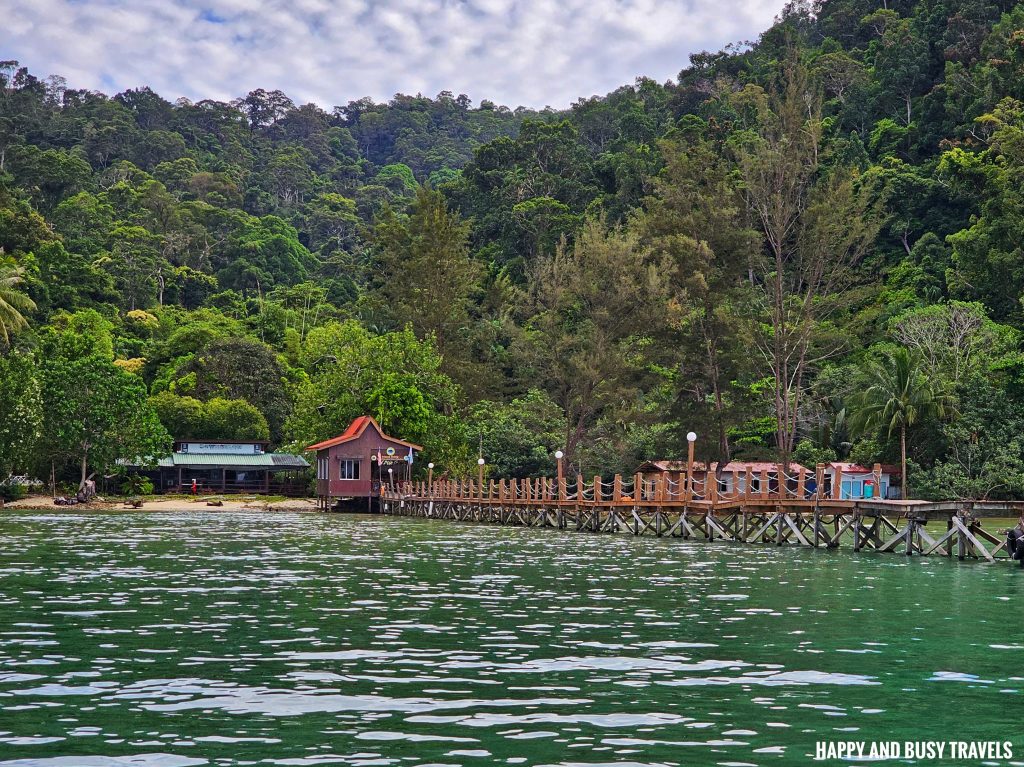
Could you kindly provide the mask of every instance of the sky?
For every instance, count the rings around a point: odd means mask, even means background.
[[[256,88],[281,89],[298,103],[314,102],[327,109],[367,95],[380,102],[398,93],[433,95],[445,90],[510,106],[565,108],[578,99],[603,94],[645,75],[660,82],[675,78],[693,52],[722,49],[728,43],[755,39],[782,9],[783,0],[0,0],[0,59],[17,59],[39,77],[54,74],[66,77],[69,87],[99,90],[110,94],[147,84],[166,98],[231,100]]]

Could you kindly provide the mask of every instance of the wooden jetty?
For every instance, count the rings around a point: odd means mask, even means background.
[[[835,548],[925,556],[934,555],[991,561],[1010,559],[1004,536],[985,527],[986,520],[1016,518],[1024,512],[1024,502],[975,501],[931,502],[912,500],[840,499],[838,487],[827,489],[822,464],[813,475],[805,469],[771,483],[766,475],[758,482],[737,482],[734,476],[728,486],[742,491],[721,492],[719,480],[698,481],[683,474],[646,479],[640,474],[625,478],[617,474],[611,482],[595,477],[588,483],[582,476],[484,481],[482,469],[477,480],[432,480],[402,483],[382,489],[380,509],[384,514],[597,533],[614,533],[753,544]]]

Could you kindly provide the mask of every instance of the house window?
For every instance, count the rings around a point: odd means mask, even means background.
[[[339,478],[343,480],[359,480],[359,469],[360,461],[352,459],[342,459],[339,464]]]
[[[329,462],[327,458],[319,458],[317,464],[317,479],[321,480],[325,480],[329,478],[328,473]]]

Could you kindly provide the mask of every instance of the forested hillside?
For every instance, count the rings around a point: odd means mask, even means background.
[[[585,475],[632,470],[641,459],[685,455],[685,432],[695,430],[701,458],[894,461],[906,450],[914,496],[1024,497],[1024,253],[1024,7],[981,0],[825,0],[819,5],[791,5],[756,44],[693,56],[674,82],[641,81],[559,112],[530,113],[452,96],[397,96],[385,105],[363,99],[329,111],[262,89],[231,103],[168,101],[145,87],[112,96],[77,90],[6,61],[0,69],[0,476],[14,472],[69,481],[114,471],[117,456],[160,455],[173,437],[266,438],[291,451],[337,433],[357,414],[372,413],[387,430],[426,445],[427,457],[455,475],[467,470],[480,448],[496,475],[528,476],[550,471],[556,447]]]

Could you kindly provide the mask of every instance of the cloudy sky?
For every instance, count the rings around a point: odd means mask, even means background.
[[[693,51],[716,50],[730,42],[755,38],[782,8],[782,0],[0,0],[0,59],[18,59],[37,75],[60,74],[74,87],[95,89],[110,93],[147,84],[166,97],[230,99],[258,87],[282,89],[298,102],[313,101],[327,108],[367,95],[381,101],[398,92],[434,95],[442,90],[468,94],[475,104],[485,98],[508,105],[565,107],[580,97],[603,94],[644,74],[660,81],[675,77]]]

